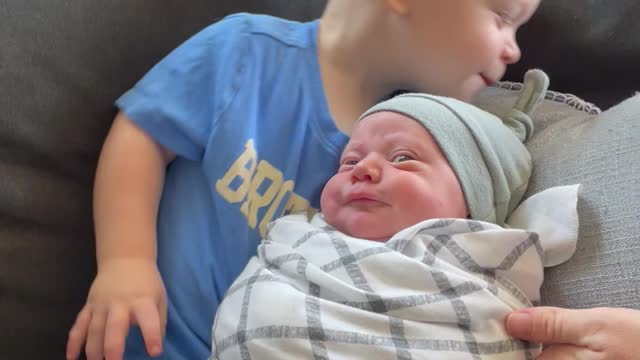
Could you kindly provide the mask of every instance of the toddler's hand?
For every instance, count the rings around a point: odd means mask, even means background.
[[[130,324],[139,324],[148,353],[152,356],[158,356],[162,351],[162,341],[166,324],[166,295],[163,283],[155,262],[139,259],[113,259],[103,263],[92,285],[85,305],[78,315],[76,320],[69,333],[66,355],[68,359],[77,359],[86,340],[85,350],[88,360],[122,360],[125,340]]]

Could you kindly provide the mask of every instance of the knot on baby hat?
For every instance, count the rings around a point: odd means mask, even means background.
[[[377,104],[362,115],[360,121],[371,114],[384,111],[399,113],[415,120],[426,128],[440,147],[458,178],[472,219],[503,225],[507,217],[521,201],[528,185],[532,167],[531,157],[523,142],[530,137],[533,131],[533,126],[529,115],[544,97],[548,83],[548,77],[540,70],[532,70],[527,73],[522,93],[515,105],[503,120],[470,104],[455,99],[419,93],[410,93],[401,95]]]

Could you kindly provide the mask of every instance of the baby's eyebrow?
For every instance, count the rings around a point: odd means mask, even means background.
[[[385,141],[386,141],[390,144],[395,144],[400,143],[408,145],[412,147],[420,146],[421,142],[417,140],[413,134],[401,133],[394,133],[396,134],[391,134],[385,137]]]
[[[342,155],[343,155],[348,152],[362,152],[365,145],[361,142],[355,141],[349,141],[345,147],[342,153]]]
[[[360,154],[360,152],[356,151],[355,151],[351,148],[345,148],[340,157],[339,162],[342,163],[346,157],[351,156],[356,156]]]

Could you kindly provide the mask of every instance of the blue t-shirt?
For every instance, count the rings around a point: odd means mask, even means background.
[[[341,152],[348,139],[335,125],[329,112],[320,75],[316,45],[318,22],[299,23],[262,15],[235,14],[205,29],[179,47],[159,63],[137,84],[117,101],[119,108],[159,143],[178,155],[168,168],[158,216],[158,262],[168,294],[168,320],[163,359],[206,359],[210,352],[212,322],[218,305],[225,291],[254,254],[267,224],[283,214],[309,208],[319,208],[319,197],[324,184],[336,170]],[[127,341],[126,359],[146,358],[140,333],[133,330]]]

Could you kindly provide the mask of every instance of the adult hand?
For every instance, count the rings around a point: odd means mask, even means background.
[[[70,331],[67,346],[67,359],[75,359],[79,356],[83,343],[86,343],[85,350],[88,360],[121,360],[123,355],[125,339],[131,324],[138,324],[142,332],[148,353],[152,356],[158,356],[162,351],[162,340],[166,324],[166,295],[165,288],[155,262],[141,259],[112,259],[102,264],[92,285],[85,305],[78,315],[76,320]]]
[[[548,345],[537,359],[542,360],[567,359],[592,360],[623,360],[640,359],[640,311],[620,308],[598,308],[579,310],[573,310],[549,307],[535,307],[515,311],[509,314],[506,319],[507,332],[514,337],[529,341],[542,343]]]

